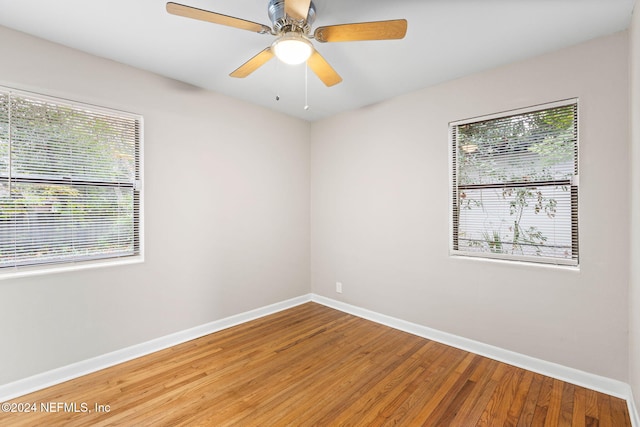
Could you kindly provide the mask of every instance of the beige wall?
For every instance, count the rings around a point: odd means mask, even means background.
[[[256,308],[305,294],[309,292],[309,123],[76,51],[0,27],[0,83],[143,114],[145,122],[145,196],[146,261],[141,264],[0,281],[0,325],[4,325],[0,347],[0,384]],[[280,138],[285,127],[289,138]]]
[[[637,2],[633,15],[630,30],[630,77],[631,89],[630,104],[631,108],[630,117],[631,133],[632,193],[631,228],[632,232],[631,251],[631,273],[629,303],[629,358],[630,364],[629,381],[632,387],[637,408],[640,408],[640,260],[640,225],[638,221],[640,217],[640,75],[640,6]]]
[[[415,92],[392,100],[310,124],[219,95],[69,49],[0,27],[1,84],[140,113],[145,117],[145,194],[146,262],[141,264],[0,281],[0,324],[5,325],[0,353],[0,384],[265,305],[312,292],[434,328],[626,382],[629,366],[637,398],[640,385],[640,337],[638,267],[631,268],[627,254],[630,222],[628,140],[627,32]],[[449,213],[448,122],[571,97],[580,98],[580,271],[448,257]],[[635,66],[634,110],[637,117],[639,83]],[[631,36],[635,58],[639,47],[637,30]],[[640,231],[634,230],[633,249],[640,247]],[[640,206],[640,191],[634,186],[634,207]],[[335,294],[335,281],[343,282],[344,294]],[[635,147],[640,146],[638,128],[633,128]],[[629,270],[635,276],[628,299]],[[630,346],[627,337],[629,313],[632,332]],[[635,150],[634,165],[640,165],[640,150]],[[279,138],[285,126],[291,137]]]
[[[372,310],[482,342],[623,381],[628,379],[627,303],[629,272],[629,199],[627,71],[628,46],[626,32],[433,87],[352,112],[345,113],[311,125],[311,283],[313,292]],[[449,199],[448,122],[573,97],[579,97],[580,119],[580,270],[449,257]],[[335,281],[342,281],[344,294],[335,293]]]

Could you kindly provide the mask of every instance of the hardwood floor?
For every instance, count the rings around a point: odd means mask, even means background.
[[[362,426],[385,425],[410,426],[579,426],[620,427],[631,426],[625,401],[418,337],[313,303],[312,302],[195,340],[16,399],[12,403],[36,404],[34,413],[0,413],[0,426],[11,426],[202,425],[211,426]]]

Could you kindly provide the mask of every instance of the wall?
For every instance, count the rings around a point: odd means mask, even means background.
[[[345,113],[311,125],[311,291],[371,310],[528,355],[626,382],[628,378],[627,304],[629,272],[629,198],[627,74],[627,33],[618,34],[429,88],[356,111]],[[573,97],[579,97],[580,119],[580,270],[449,257],[449,193],[448,122]],[[335,293],[335,281],[342,281],[344,294]]]
[[[97,58],[0,27],[1,84],[144,114],[145,124],[145,225],[146,262],[140,264],[0,281],[0,324],[6,325],[0,350],[1,384],[309,292],[310,241],[312,292],[459,335],[627,382],[629,371],[637,400],[640,393],[640,267],[631,265],[625,253],[631,242],[627,232],[630,219],[627,114],[627,33],[622,33],[437,86],[311,124],[103,59]],[[580,97],[580,234],[581,264],[580,271],[448,257],[449,215],[448,122],[570,97]],[[632,58],[640,58],[636,12],[631,32]],[[633,165],[640,165],[640,129],[633,128]],[[634,65],[632,117],[638,115],[638,65]],[[640,247],[640,230],[633,228],[633,258]],[[640,209],[640,188],[633,186],[634,213]],[[344,283],[344,294],[334,293],[336,280]],[[292,138],[277,138],[286,125]],[[634,280],[628,292],[629,270]],[[630,318],[630,343],[626,338]]]
[[[309,123],[292,118],[123,65],[95,57],[0,27],[1,84],[143,114],[145,126],[144,145],[145,263],[0,281],[0,324],[4,326],[0,348],[0,384],[8,382],[165,335],[304,294],[309,292]],[[283,128],[288,129],[288,138],[279,137]]]
[[[632,185],[631,234],[631,273],[629,303],[629,323],[630,327],[629,344],[629,382],[632,387],[637,408],[640,408],[640,265],[638,261],[640,254],[640,225],[638,221],[640,214],[640,123],[638,119],[640,115],[640,7],[636,3],[630,28],[630,46],[629,57],[631,62],[630,67],[630,81],[631,85],[630,98],[631,152],[632,174],[631,181]]]

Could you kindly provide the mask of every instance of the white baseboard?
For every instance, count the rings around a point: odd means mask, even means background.
[[[119,350],[52,370],[0,386],[0,403],[103,369],[194,339],[311,301],[387,326],[515,366],[624,399],[626,399],[633,427],[640,427],[640,421],[630,385],[622,382],[535,358],[409,322],[315,294],[308,294],[212,322]]]
[[[234,326],[311,301],[310,295],[305,295],[242,313],[152,340],[65,366],[0,386],[0,402],[4,402],[63,382],[143,356]]]
[[[318,295],[312,293],[311,300],[320,304],[406,332],[499,361],[573,384],[614,396],[626,400],[628,407],[633,427],[640,427],[637,410],[635,406],[630,385],[626,383],[543,360],[462,337],[399,319]]]

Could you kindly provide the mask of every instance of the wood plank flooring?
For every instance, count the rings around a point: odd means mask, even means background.
[[[408,426],[577,426],[622,427],[631,426],[625,401],[418,337],[313,303],[312,302],[195,340],[16,399],[9,403],[36,405],[31,413],[0,413],[0,426],[83,426],[134,425],[171,426],[185,425],[222,426],[372,426],[385,425]]]

